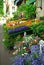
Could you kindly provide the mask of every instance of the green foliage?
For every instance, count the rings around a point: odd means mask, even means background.
[[[18,7],[17,12],[14,13],[14,19],[19,19],[19,17],[21,14],[22,13],[23,13],[23,17],[27,19],[31,19],[35,18],[36,10],[36,6],[32,4],[28,5],[26,3],[22,3],[24,4],[20,4],[22,5]]]
[[[3,37],[4,35],[4,42],[3,40],[4,46],[5,48],[10,50],[13,49],[14,45],[14,40],[11,36],[11,35],[8,34],[8,32],[9,28],[4,27],[6,26],[4,23],[3,27],[4,31]]]
[[[21,36],[21,35],[9,34],[8,33],[9,28],[6,27],[6,24],[3,25],[4,32],[3,37],[4,35],[4,42],[3,40],[4,46],[4,47],[10,50],[13,49],[15,43],[17,42],[18,44],[18,41],[22,41],[23,39]]]
[[[17,35],[15,39],[16,42],[21,41],[24,39],[20,36],[22,35]]]
[[[32,55],[34,59],[38,58],[38,54],[37,53],[33,53],[33,55]]]
[[[7,32],[4,32],[4,39],[6,40],[3,41],[4,45],[4,47],[10,50],[13,49],[14,45],[14,39],[11,37],[10,36]]]
[[[3,15],[3,0],[0,0],[0,15]]]
[[[9,27],[8,29],[4,23],[3,29],[4,27],[4,40],[5,38],[4,42],[4,46],[8,49],[10,49],[14,47],[15,42],[19,43],[17,42],[21,41],[25,39],[21,36],[21,33],[14,35],[16,34],[8,34]],[[35,35],[37,35],[43,39],[44,41],[44,36],[41,35],[44,33],[44,22],[40,21],[42,22],[39,22],[35,24],[34,23],[31,27],[30,25],[30,28],[33,32],[34,35],[32,35],[29,37],[29,44],[32,40],[30,38],[31,36],[33,40],[34,38],[35,40]],[[28,35],[27,38],[28,40]],[[21,32],[22,32],[22,31],[21,30]],[[19,36],[19,34],[20,34],[20,35]]]
[[[16,11],[14,14],[13,20],[17,20],[19,17],[19,13]]]
[[[21,7],[20,5],[17,10],[20,12],[25,12],[26,8],[25,9],[26,5],[24,2],[22,5],[21,3]]]
[[[30,5],[28,6],[27,4],[26,9],[25,16],[27,19],[31,19],[35,18],[36,11],[34,10],[36,10],[35,5]]]
[[[19,12],[23,12],[25,18],[27,19],[31,18],[30,19],[34,18],[34,17],[36,13],[36,6],[31,4],[29,5],[23,3],[22,5],[18,7],[18,10]]]
[[[39,20],[44,20],[44,16],[39,18],[41,19]]]
[[[34,24],[32,25],[31,28],[33,30],[33,34],[40,36],[43,40],[44,38],[43,36],[42,38],[42,33],[44,33],[44,22],[38,22],[40,23]]]
[[[22,55],[22,54],[26,53],[26,50],[22,49],[21,49],[19,53],[18,51],[18,55]]]
[[[4,47],[10,50],[12,50],[14,46],[14,43],[12,39],[12,41],[8,39],[5,39],[4,43]]]
[[[25,61],[25,65],[32,65],[32,64],[30,60],[25,60],[24,63]]]

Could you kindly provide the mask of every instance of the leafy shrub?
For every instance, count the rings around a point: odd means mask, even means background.
[[[44,35],[42,38],[42,33],[44,33],[44,22],[40,22],[36,24],[33,24],[31,27],[32,31],[33,29],[33,34],[40,36],[43,40],[44,39]]]
[[[31,18],[29,19],[35,18],[36,10],[36,6],[31,4],[29,5],[23,3],[22,5],[18,7],[18,11],[23,12],[25,18],[27,19]]]
[[[35,18],[36,12],[36,6],[31,4],[29,5],[26,4],[26,3],[22,3],[24,4],[20,4],[22,5],[18,7],[17,12],[14,13],[14,19],[18,19],[20,16],[21,14],[22,16],[23,17],[27,19],[31,19]],[[22,14],[23,12],[23,15]]]
[[[0,0],[0,15],[3,15],[4,11],[3,13],[3,0]]]
[[[13,20],[14,19],[15,20],[19,19],[19,13],[16,11],[14,14]]]
[[[10,29],[6,28],[6,25],[4,23],[3,27],[4,31],[3,35],[4,37],[4,42],[3,40],[4,46],[4,47],[10,50],[12,50],[14,46],[14,39],[8,34],[8,30]],[[12,41],[11,42],[11,40],[12,40]]]
[[[39,20],[44,20],[44,16],[39,18],[41,19]]]

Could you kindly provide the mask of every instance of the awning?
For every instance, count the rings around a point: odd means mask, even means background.
[[[29,0],[25,3],[29,5],[30,4],[36,2],[36,0]]]

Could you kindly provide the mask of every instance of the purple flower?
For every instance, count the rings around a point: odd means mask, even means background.
[[[44,45],[42,48],[42,52],[44,53]]]
[[[36,52],[40,51],[39,50],[39,49],[38,45],[35,45],[31,46],[31,53]]]
[[[41,65],[41,64],[37,59],[32,61],[32,65]]]
[[[44,65],[44,51],[40,57],[39,51],[40,52],[39,46],[38,45],[34,45],[32,46],[31,47],[31,52],[33,52],[29,55],[24,55],[23,57],[21,56],[16,56],[13,62],[13,65],[24,65],[27,60],[28,61],[29,60],[32,64],[33,65]],[[43,51],[44,49],[44,48],[42,49]],[[23,61],[25,60],[25,62]]]
[[[10,33],[15,33],[20,31],[28,29],[28,27],[27,26],[23,26],[21,27],[10,30],[8,30],[8,33],[12,34]]]
[[[42,53],[42,60],[44,64],[44,53]]]

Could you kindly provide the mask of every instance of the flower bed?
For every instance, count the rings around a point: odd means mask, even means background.
[[[28,54],[25,53],[21,55],[16,54],[18,55],[13,58],[12,59],[12,65],[44,65],[44,52],[42,52],[42,56],[41,54],[40,56],[40,50],[38,45],[32,45],[31,48],[31,53],[26,53]],[[44,46],[43,49],[42,51],[44,50]]]
[[[32,22],[33,21],[21,21],[23,20],[19,21],[20,20],[16,21],[6,23],[6,27],[12,29],[17,28],[23,26],[30,26]]]
[[[6,24],[3,25],[3,28],[4,28],[4,39],[6,39],[4,40],[4,44],[6,48],[10,49],[11,48],[14,47],[15,37],[17,37],[17,34],[16,33],[24,31],[23,32],[28,29],[28,26],[27,25],[30,25],[30,22],[27,21],[20,21],[19,23],[18,21],[8,22]],[[28,24],[26,25],[26,24]],[[15,34],[16,34],[16,35]],[[20,37],[21,38],[21,37]]]
[[[9,34],[14,33],[15,33],[28,29],[28,27],[27,26],[23,26],[21,27],[10,30],[8,30],[8,32]]]
[[[28,20],[28,21],[20,21],[19,23],[18,22],[8,22],[8,23],[4,24],[3,28],[4,28],[4,38],[5,40],[4,40],[4,44],[6,46],[6,48],[10,49],[11,48],[14,47],[14,44],[16,39],[15,39],[17,37],[17,35],[20,35],[21,36],[22,34],[21,33],[24,33],[26,31],[28,32],[29,30],[32,30],[34,35],[36,36],[36,35],[41,36],[42,38],[44,38],[43,32],[44,33],[44,29],[43,28],[44,27],[43,24],[44,24],[44,22],[38,22],[35,24],[35,22],[33,22],[34,20]],[[31,42],[32,43],[33,42],[34,43],[38,42],[35,40]],[[40,33],[42,29],[42,33]],[[30,31],[29,34],[30,34]],[[31,46],[31,43],[30,46]],[[41,28],[41,27],[43,27]],[[35,34],[37,34],[35,35]],[[40,31],[39,31],[40,30]],[[42,35],[42,36],[41,36]],[[21,38],[21,37],[20,37]]]

